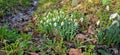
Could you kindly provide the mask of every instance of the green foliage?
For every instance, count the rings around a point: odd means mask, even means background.
[[[42,0],[39,2],[43,4],[49,2],[54,2],[58,0]]]
[[[100,32],[98,34],[98,44],[105,44],[109,46],[118,45],[116,44],[120,43],[119,39],[120,41],[120,27],[119,27],[115,25],[113,26],[112,26],[105,30],[100,30]]]
[[[112,55],[103,50],[98,50],[101,54],[102,55]]]
[[[63,38],[59,37],[54,38],[53,40],[46,38],[45,37],[44,43],[40,46],[43,48],[40,48],[41,52],[39,52],[43,55],[47,55],[45,54],[49,55],[53,54],[51,55],[65,55],[66,53],[66,46],[64,44]]]
[[[108,3],[112,0],[101,0],[103,5],[110,4]]]
[[[7,55],[21,54],[23,54],[23,48],[28,50],[28,49],[30,45],[28,45],[28,40],[29,42],[31,38],[29,37],[32,35],[21,33],[23,34],[18,33],[18,31],[16,30],[10,30],[8,27],[4,26],[2,27],[0,27],[0,43],[1,41],[4,45],[5,44],[4,48],[2,49],[6,51]],[[5,40],[6,40],[6,41],[5,42]],[[9,43],[10,42],[12,43]]]
[[[44,30],[45,35],[46,34],[57,35],[62,37],[67,40],[72,40],[73,36],[76,34],[75,31],[77,27],[78,23],[77,24],[77,19],[74,19],[77,17],[75,15],[76,13],[71,14],[70,16],[63,12],[64,11],[59,11],[59,13],[56,9],[55,11],[52,12],[54,13],[50,13],[50,11],[45,17],[41,18],[40,19],[39,28],[38,29]]]
[[[18,0],[20,1],[16,0],[11,0],[13,1],[9,0],[0,0],[0,16],[2,16],[6,13],[10,14],[9,13],[14,11],[19,8],[17,7],[19,6],[26,7],[26,8],[21,8],[21,10],[23,10],[27,8],[27,5],[28,7],[30,5],[31,1],[32,0]]]
[[[83,51],[83,54],[86,55],[98,55],[95,53],[93,53],[93,50],[95,46],[93,45],[88,45],[84,53]]]
[[[19,36],[18,31],[14,30],[9,30],[8,27],[0,27],[0,41],[2,39],[11,40],[9,41],[14,41],[20,37],[20,34]]]
[[[4,49],[6,52],[7,50],[7,54],[10,55],[19,54],[23,54],[24,51],[23,48],[28,50],[29,44],[28,46],[28,41],[26,41],[22,40],[24,41],[16,40],[15,43],[9,44],[6,43]]]

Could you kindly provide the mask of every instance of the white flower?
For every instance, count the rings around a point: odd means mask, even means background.
[[[98,20],[96,24],[99,25],[100,24],[100,20]]]
[[[108,11],[109,11],[109,6],[107,5],[105,9]]]
[[[43,19],[46,20],[48,18],[44,17]]]
[[[109,19],[111,20],[117,17],[118,15],[118,13],[114,13],[113,15],[112,13]]]
[[[65,20],[67,19],[66,17]]]
[[[47,20],[46,23],[49,23],[49,20]]]
[[[120,22],[120,15],[118,15],[118,19]]]
[[[112,22],[111,26],[115,25],[119,26],[119,22],[116,20]]]
[[[64,12],[62,11],[59,12],[62,14],[64,14]]]
[[[80,17],[80,21],[83,22],[84,20],[83,16],[81,19]]]
[[[41,20],[40,23],[43,23],[43,20]]]
[[[57,18],[53,18],[53,21],[57,20],[55,19]]]
[[[64,22],[61,22],[61,26],[65,25],[64,24]]]
[[[74,25],[77,26],[78,24],[76,21]]]
[[[78,19],[74,19],[74,22],[78,21],[76,20]]]
[[[56,21],[53,25],[56,27],[57,25]]]
[[[73,15],[70,16],[73,17]]]
[[[52,25],[52,23],[48,23],[51,25]]]

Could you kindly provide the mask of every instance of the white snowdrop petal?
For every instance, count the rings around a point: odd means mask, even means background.
[[[109,6],[107,5],[105,9],[108,11],[109,11]]]
[[[45,20],[48,18],[44,17],[44,21]]]
[[[73,15],[70,16],[73,17]]]
[[[84,20],[84,18],[80,18],[80,21],[83,22]]]
[[[52,23],[48,23],[51,25],[52,25]]]
[[[57,25],[56,21],[53,25],[56,27]]]
[[[78,24],[76,21],[74,25],[77,26]]]
[[[114,20],[111,25],[111,26],[115,25],[119,26],[119,22],[116,20]]]
[[[49,23],[49,20],[47,20],[46,23]]]
[[[67,19],[66,17],[65,20]]]
[[[100,20],[98,20],[96,24],[99,25],[100,24]]]
[[[57,20],[55,19],[57,18],[53,18],[53,21]]]
[[[120,22],[120,15],[118,15],[118,19]]]
[[[65,25],[64,24],[64,22],[61,22],[61,26]]]
[[[42,19],[40,22],[41,23],[43,23]]]
[[[111,20],[117,17],[118,15],[118,13],[114,13],[113,15],[112,13],[109,19]]]

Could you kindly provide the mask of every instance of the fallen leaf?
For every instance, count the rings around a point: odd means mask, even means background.
[[[66,45],[67,46],[71,48],[75,48],[75,44],[71,42],[67,42],[65,43]]]
[[[95,29],[91,26],[89,26],[88,29],[88,33],[93,34],[95,34]]]
[[[92,43],[95,44],[97,43],[97,40],[93,40]]]
[[[98,16],[96,15],[92,15],[90,19],[91,24],[95,24],[97,22],[98,18]]]
[[[76,39],[82,42],[83,41],[88,38],[85,36],[87,35],[82,34],[78,34],[75,36],[75,40]]]
[[[40,55],[38,53],[32,52],[28,52],[29,55]]]
[[[71,48],[69,52],[69,55],[83,55],[82,52],[82,50],[80,49]]]
[[[93,3],[93,1],[92,0],[88,0],[88,2]]]

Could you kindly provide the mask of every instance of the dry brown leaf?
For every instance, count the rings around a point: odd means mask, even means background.
[[[31,28],[26,26],[24,28],[23,26],[23,31],[27,32],[31,31]]]
[[[92,43],[95,44],[97,43],[97,40],[93,40]]]
[[[36,15],[35,15],[31,17],[31,20],[36,20],[38,16]]]
[[[88,38],[87,37],[87,36],[83,34],[78,34],[75,36],[75,40],[76,39],[82,42],[83,41]]]
[[[80,49],[71,48],[69,52],[69,55],[83,55],[82,52],[82,50]]]
[[[93,1],[92,0],[88,0],[88,2],[93,3]]]
[[[60,3],[63,5],[65,5],[71,1],[69,0],[62,0]]]
[[[29,55],[40,55],[38,53],[32,52],[28,52]]]
[[[101,0],[95,0],[95,3],[100,3]]]
[[[88,33],[93,34],[95,34],[95,29],[91,26],[89,26],[88,29]]]

